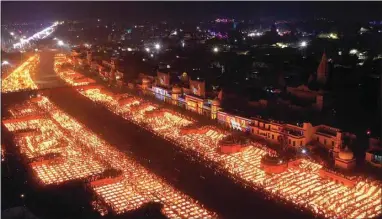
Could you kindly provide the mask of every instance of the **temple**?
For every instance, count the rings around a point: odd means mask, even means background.
[[[328,61],[325,52],[324,52],[320,63],[317,70],[317,82],[322,85],[325,85],[327,81],[328,77]]]

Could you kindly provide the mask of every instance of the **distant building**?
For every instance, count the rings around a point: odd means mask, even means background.
[[[365,157],[365,161],[373,166],[377,167],[382,168],[382,150],[381,143],[379,138],[370,138],[369,141],[369,147],[366,153]]]

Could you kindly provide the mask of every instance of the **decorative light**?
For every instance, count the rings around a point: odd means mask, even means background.
[[[162,46],[158,43],[155,44],[155,49],[159,50],[161,47]]]
[[[255,190],[262,189],[269,198],[277,198],[311,210],[316,214],[331,218],[371,218],[381,214],[380,201],[382,196],[381,185],[369,180],[357,180],[354,188],[350,188],[342,184],[329,179],[325,179],[320,176],[320,171],[324,168],[319,164],[302,158],[292,167],[282,173],[269,175],[260,167],[262,157],[268,153],[269,149],[266,145],[259,142],[250,142],[248,146],[240,152],[222,155],[218,152],[219,146],[219,141],[231,133],[214,126],[203,126],[193,119],[167,108],[160,108],[150,101],[133,95],[117,96],[99,89],[89,89],[79,92],[89,99],[104,106],[112,112],[127,120],[145,128],[154,134],[171,141],[183,151],[190,151],[197,154],[196,159],[208,166],[212,163],[216,164],[216,170],[226,173],[234,180],[244,186],[248,186]],[[146,185],[145,176],[153,177],[148,173],[135,166],[125,157],[121,158],[113,153],[116,149],[101,141],[95,143],[92,143],[85,147],[92,147],[94,153],[99,153],[100,157],[110,163],[113,167],[124,170],[129,178],[128,183],[138,191],[132,190],[120,183],[94,188],[98,196],[102,197],[109,205],[116,206],[112,209],[117,212],[125,212],[127,208],[117,204],[131,199],[131,208],[135,208],[135,200],[147,197],[142,195],[151,190],[141,190],[141,186],[135,187],[137,181],[144,182],[139,185]],[[73,133],[81,133],[81,137],[86,133],[86,129],[76,129]],[[169,194],[167,189],[161,189],[160,197],[164,194]],[[191,129],[191,132],[182,133],[182,129]],[[121,98],[125,99],[121,106],[120,102]],[[165,184],[160,184],[162,188],[167,188]],[[111,195],[110,191],[118,191]],[[360,205],[368,207],[360,209]],[[153,187],[153,183],[146,186]],[[122,189],[128,192],[121,193]],[[165,212],[168,207],[164,205]],[[82,139],[86,143],[88,139]],[[115,194],[117,198],[112,200]],[[174,214],[171,218],[178,216]],[[60,124],[64,122],[56,121]]]

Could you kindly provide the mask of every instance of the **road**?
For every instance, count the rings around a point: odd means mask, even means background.
[[[48,88],[52,88],[57,87],[66,86],[64,82],[58,77],[53,68],[54,58],[55,52],[49,50],[45,50],[40,52],[40,64],[37,72],[31,75],[32,79],[36,84],[39,88],[43,89]]]

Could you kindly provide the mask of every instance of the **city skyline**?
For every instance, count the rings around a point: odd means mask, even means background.
[[[113,20],[130,20],[133,22],[154,21],[159,19],[173,21],[179,20],[192,21],[199,21],[223,17],[235,18],[239,20],[256,20],[265,17],[272,17],[275,19],[307,19],[317,17],[326,17],[331,19],[342,20],[346,21],[382,19],[380,12],[382,10],[381,5],[376,2],[107,2],[70,2],[2,2],[3,13],[2,15],[3,23],[10,22],[40,21],[93,18],[103,18]]]

